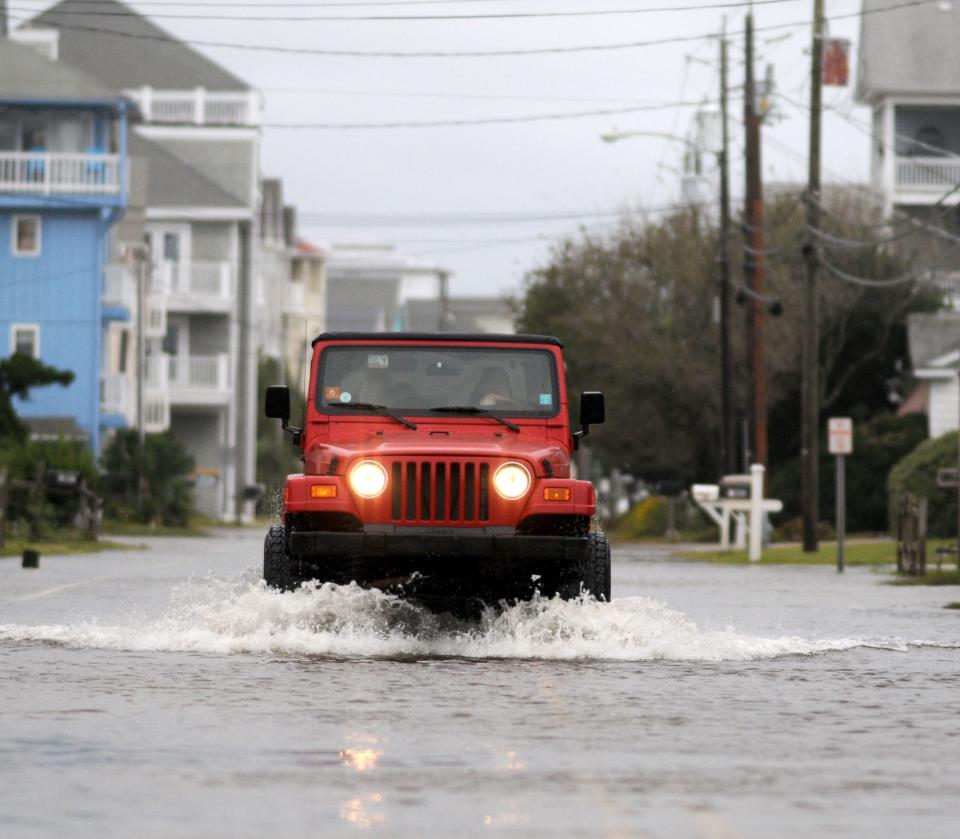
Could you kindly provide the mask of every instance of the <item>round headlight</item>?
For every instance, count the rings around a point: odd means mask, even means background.
[[[378,496],[385,490],[387,483],[387,473],[382,465],[374,461],[363,461],[354,466],[349,474],[349,483],[354,492],[364,498],[373,498]]]
[[[521,498],[529,489],[531,482],[529,471],[521,464],[512,462],[501,465],[495,472],[493,482],[497,493],[506,499],[511,500]]]

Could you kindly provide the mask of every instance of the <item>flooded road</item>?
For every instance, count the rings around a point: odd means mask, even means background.
[[[873,569],[743,568],[674,561],[651,547],[614,550],[613,604],[540,601],[471,624],[440,619],[391,598],[351,588],[272,593],[258,582],[262,533],[241,530],[202,540],[147,540],[151,550],[43,560],[39,571],[24,571],[12,560],[0,560],[0,837],[310,837],[364,834],[399,836],[957,836],[960,825],[960,614],[942,607],[958,593],[947,587],[892,588]]]

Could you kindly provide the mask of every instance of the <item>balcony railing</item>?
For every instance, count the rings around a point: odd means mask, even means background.
[[[895,185],[898,190],[937,193],[945,193],[960,182],[960,157],[930,156],[897,156],[896,161]]]
[[[131,422],[135,416],[136,408],[135,390],[132,377],[122,373],[114,373],[112,374],[102,374],[100,380],[100,403],[102,413],[107,414],[124,416]]]
[[[259,94],[253,91],[229,92],[217,92],[199,88],[188,90],[155,90],[149,87],[125,91],[127,95],[136,101],[146,122],[170,124],[233,126],[257,125],[259,121],[260,101]]]
[[[102,301],[106,307],[124,307],[133,314],[136,308],[137,296],[136,281],[131,269],[126,265],[119,262],[105,266],[103,276]]]
[[[170,425],[169,361],[169,355],[161,353],[147,356],[144,361],[144,426],[146,431],[152,433],[166,431]]]
[[[207,356],[189,356],[173,355],[169,356],[169,384],[171,388],[198,390],[209,392],[225,392],[228,388],[228,354],[218,354]]]
[[[144,317],[145,321],[144,328],[144,335],[149,338],[163,338],[167,331],[167,311],[165,298],[162,294],[148,293],[146,303]]]
[[[39,194],[99,194],[112,195],[119,194],[121,187],[119,155],[92,153],[0,152],[0,192]]]
[[[231,262],[183,262],[163,261],[154,268],[153,286],[157,291],[173,296],[190,299],[183,302],[204,302],[218,306],[228,305],[232,302],[233,282],[233,272]]]
[[[157,433],[165,431],[170,427],[170,401],[168,395],[164,394],[144,398],[144,428],[147,433]]]

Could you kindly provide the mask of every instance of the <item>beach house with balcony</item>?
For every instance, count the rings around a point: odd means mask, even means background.
[[[911,409],[927,412],[931,436],[960,426],[960,414],[957,379],[960,361],[960,242],[960,233],[960,77],[956,69],[956,46],[960,39],[960,2],[935,2],[906,6],[899,0],[864,0],[860,35],[857,98],[872,109],[871,156],[872,187],[880,199],[892,228],[911,233],[893,246],[924,252],[924,261],[934,268],[931,278],[942,292],[948,310],[934,315],[912,315],[909,325],[910,353],[919,390],[908,400]]]
[[[292,268],[284,313],[285,352],[286,368],[289,380],[301,392],[305,392],[305,378],[309,368],[311,341],[316,335],[327,331],[327,290],[326,269],[327,249],[302,238],[295,238]]]
[[[138,107],[141,118],[131,137],[130,158],[146,170],[145,240],[149,247],[150,267],[144,311],[145,354],[144,421],[148,431],[170,430],[186,447],[196,461],[195,494],[200,512],[226,520],[252,515],[251,489],[255,486],[256,362],[261,331],[254,329],[259,202],[260,96],[249,85],[121,2],[64,0],[38,16],[12,36],[57,50],[59,57],[101,83],[123,92]]]
[[[329,246],[326,263],[327,305],[326,313],[327,327],[332,331],[403,331],[410,327],[408,307],[413,301],[438,301],[444,299],[450,271],[399,252],[395,245],[387,243],[334,243]]]
[[[55,367],[73,371],[75,378],[70,386],[38,389],[16,405],[17,413],[42,434],[50,432],[84,440],[97,452],[106,431],[132,423],[136,415],[132,337],[136,313],[136,287],[130,264],[112,260],[117,251],[113,232],[128,203],[128,124],[135,107],[115,89],[28,46],[0,38],[0,354],[25,353]]]

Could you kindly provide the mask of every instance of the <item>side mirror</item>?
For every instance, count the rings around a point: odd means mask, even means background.
[[[285,386],[270,386],[266,388],[265,405],[265,413],[268,418],[273,418],[280,419],[285,427],[290,417],[290,395],[289,388]]]
[[[603,424],[605,420],[605,402],[603,393],[599,392],[584,392],[581,394],[580,413],[580,422],[582,426],[587,427],[594,424]]]
[[[580,439],[588,434],[590,425],[601,424],[605,421],[605,403],[603,394],[599,392],[583,392],[581,396],[580,409],[580,417],[581,429],[573,433],[574,448],[578,447]]]

